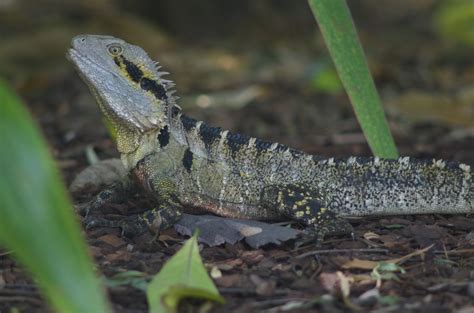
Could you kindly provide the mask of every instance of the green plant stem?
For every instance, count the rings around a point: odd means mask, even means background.
[[[385,158],[397,158],[398,154],[394,141],[387,124],[377,91],[369,71],[363,51],[356,32],[350,12],[345,0],[307,0],[318,23],[341,80],[353,106],[355,113],[370,147],[374,155]]]

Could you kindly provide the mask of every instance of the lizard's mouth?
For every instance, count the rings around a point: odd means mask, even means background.
[[[80,62],[86,62],[95,63],[86,56],[82,54],[77,50],[73,48],[69,48],[67,54],[66,52],[66,57],[67,59],[75,64],[79,63]]]

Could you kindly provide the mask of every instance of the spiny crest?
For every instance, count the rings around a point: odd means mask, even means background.
[[[162,66],[160,65],[158,61],[154,61],[154,65],[158,75],[159,81],[164,87],[166,91],[166,98],[167,102],[166,107],[166,114],[168,119],[172,117],[182,110],[180,106],[176,104],[176,100],[180,97],[175,96],[176,90],[172,88],[174,88],[176,84],[172,80],[164,79],[163,76],[171,74],[169,72],[161,71]]]

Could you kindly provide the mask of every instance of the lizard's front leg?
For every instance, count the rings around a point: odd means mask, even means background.
[[[98,227],[109,227],[120,228],[123,236],[132,237],[142,234],[146,231],[149,231],[157,235],[160,231],[168,228],[175,224],[182,216],[181,210],[169,206],[158,209],[154,209],[148,210],[143,213],[126,217],[119,220],[114,220],[96,217],[88,217],[85,222],[87,229]]]
[[[75,206],[77,212],[82,215],[88,216],[92,212],[96,211],[103,207],[111,204],[115,204],[120,203],[124,201],[138,191],[138,186],[130,176],[130,175],[125,176],[97,194],[94,199],[88,202],[81,204]]]
[[[182,217],[182,206],[178,198],[175,184],[167,177],[156,176],[149,179],[149,186],[159,205],[158,209],[150,209],[141,214],[131,216],[118,220],[113,220],[102,218],[93,217],[87,218],[85,222],[86,228],[99,227],[116,227],[121,229],[123,235],[132,237],[140,234],[148,230],[155,234],[174,225]]]
[[[314,190],[295,184],[287,184],[285,185],[274,185],[264,188],[261,196],[262,204],[267,207],[275,207],[283,214],[294,220],[301,222],[310,227],[309,232],[315,236],[318,245],[320,244],[326,235],[353,234],[352,226],[345,220],[339,217],[326,206],[321,196]]]

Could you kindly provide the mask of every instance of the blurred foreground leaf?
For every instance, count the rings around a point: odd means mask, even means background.
[[[385,158],[396,158],[398,154],[386,120],[380,100],[370,73],[348,8],[345,0],[308,0],[313,13],[318,23],[341,80],[347,92],[359,122],[370,147],[374,155]]]
[[[0,241],[3,246],[13,250],[14,255],[32,274],[57,312],[77,313],[90,312],[110,312],[98,280],[94,274],[91,262],[70,202],[60,178],[43,140],[21,102],[6,86],[0,79],[0,174]]]
[[[147,296],[149,307],[149,312],[154,313],[173,312],[177,312],[179,301],[185,298],[195,298],[223,303],[224,299],[220,296],[213,282],[209,277],[200,257],[197,242],[197,236],[193,235],[173,257],[171,257],[158,274],[154,277],[149,286],[147,292]]]

